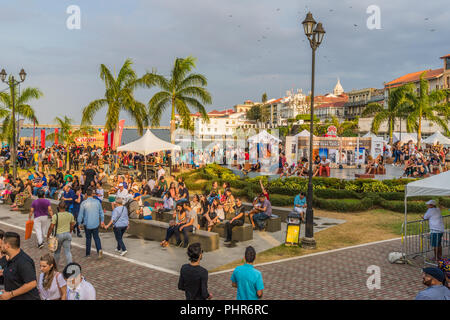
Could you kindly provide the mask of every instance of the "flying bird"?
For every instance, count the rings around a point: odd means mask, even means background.
[[[432,29],[429,31],[433,32],[437,30],[436,29]]]
[[[354,23],[354,27],[357,27],[359,25],[355,24]]]
[[[328,11],[332,12],[335,10],[331,9]]]
[[[280,11],[280,8],[277,8],[276,11]]]
[[[229,15],[230,19],[232,16],[233,15]]]
[[[429,20],[429,18],[425,18],[424,20]]]

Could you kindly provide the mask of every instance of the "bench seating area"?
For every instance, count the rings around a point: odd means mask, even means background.
[[[160,241],[164,240],[169,224],[165,222],[153,220],[141,220],[131,219],[129,222],[129,228],[127,233],[147,240]],[[190,232],[189,237],[189,242],[192,243],[197,242],[201,243],[203,250],[207,252],[217,250],[219,247],[219,234],[214,232],[210,232],[202,230],[196,230],[195,233]],[[105,224],[109,223],[111,216],[111,212],[105,212]],[[175,236],[172,236],[170,240],[170,244],[176,244]],[[181,235],[181,239],[183,240],[183,235]]]
[[[355,178],[358,179],[374,179],[375,177],[375,175],[373,174],[355,174]]]

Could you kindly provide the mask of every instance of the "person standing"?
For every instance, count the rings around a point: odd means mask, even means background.
[[[48,231],[47,238],[48,239],[52,233],[55,227],[56,229],[56,237],[58,241],[58,246],[54,254],[54,258],[57,265],[60,257],[61,248],[64,248],[64,252],[66,259],[66,264],[70,263],[72,262],[71,245],[72,237],[71,233],[73,230],[75,225],[75,221],[74,216],[70,213],[66,211],[66,207],[65,203],[62,199],[58,206],[58,213],[53,215],[50,227]]]
[[[67,300],[96,300],[96,291],[92,284],[85,280],[81,272],[81,267],[78,263],[72,262],[65,267],[63,271],[63,276],[67,283]]]
[[[38,286],[39,293],[42,300],[66,300],[67,290],[66,283],[61,273],[58,272],[57,267],[57,263],[51,254],[46,254],[40,258],[40,267],[41,273],[39,277]]]
[[[444,273],[439,268],[433,267],[423,268],[422,278],[423,276],[423,283],[427,288],[419,292],[414,300],[450,300],[450,290],[443,285],[445,278]]]
[[[95,170],[93,169],[92,164],[88,164],[88,166],[84,173],[84,192],[85,194],[90,185],[93,180],[96,184],[96,176],[97,174]]]
[[[203,251],[200,243],[194,243],[189,246],[187,252],[190,262],[189,264],[184,264],[181,269],[180,274],[178,285],[178,289],[184,291],[185,293],[186,300],[201,300],[212,299],[212,295],[208,291],[208,271],[204,268],[200,266],[200,262],[203,256]]]
[[[82,238],[79,226],[77,222],[81,204],[83,202],[84,196],[83,198],[81,187],[77,187],[75,191],[75,195],[72,206],[72,210],[71,212],[74,217],[76,223],[75,227],[72,231],[75,233],[76,230],[77,237]]]
[[[3,270],[5,269],[7,262],[7,256],[4,254],[3,253],[1,249],[2,247],[3,240],[5,233],[4,231],[0,229],[0,290],[3,290],[4,288],[4,283]]]
[[[429,200],[427,203],[428,209],[422,219],[429,220],[430,237],[431,247],[433,247],[434,252],[436,261],[439,261],[442,257],[442,238],[445,228],[441,212],[439,208],[437,208],[435,200]]]
[[[39,292],[37,288],[36,272],[34,262],[20,247],[20,235],[14,232],[6,232],[3,238],[1,252],[8,257],[6,265],[3,271],[4,283],[4,287],[5,291],[0,296],[0,300],[40,300]]]
[[[233,287],[237,288],[237,300],[257,300],[262,298],[264,286],[261,272],[253,267],[253,263],[256,257],[256,253],[255,249],[251,246],[246,248],[245,255],[245,264],[241,266],[236,267],[231,277],[232,285]]]
[[[38,247],[39,249],[43,248],[44,244],[44,238],[46,237],[49,224],[48,216],[54,216],[51,208],[51,204],[49,200],[44,198],[45,192],[42,190],[38,190],[38,199],[34,200],[32,203],[29,215],[29,219],[30,221],[34,215],[34,230],[35,230],[38,243]]]
[[[123,241],[123,236],[128,228],[129,223],[128,212],[127,208],[123,204],[123,199],[118,197],[115,201],[118,206],[113,209],[112,214],[111,220],[106,227],[107,230],[113,224],[113,230],[117,244],[116,252],[120,253],[121,256],[123,256],[128,252]]]
[[[80,210],[77,221],[80,227],[85,229],[86,237],[86,257],[90,257],[91,245],[91,240],[93,236],[98,255],[98,258],[102,258],[102,250],[101,243],[99,235],[99,227],[100,223],[103,228],[105,228],[104,219],[104,214],[101,203],[97,200],[93,198],[93,190],[89,188],[87,190],[87,199],[83,201],[80,207]]]

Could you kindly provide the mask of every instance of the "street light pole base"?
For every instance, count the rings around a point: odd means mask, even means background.
[[[316,247],[316,242],[314,238],[310,238],[304,237],[302,240],[301,247],[305,249],[315,249]]]

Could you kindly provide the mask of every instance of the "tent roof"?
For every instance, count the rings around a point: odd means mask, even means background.
[[[156,152],[168,150],[180,150],[180,147],[158,138],[151,131],[147,129],[146,133],[142,137],[137,140],[125,145],[117,147],[117,151],[129,151],[139,153],[145,155]]]
[[[417,143],[417,133],[412,133],[402,132],[401,135],[401,142],[408,142],[411,140],[415,143]],[[400,140],[400,133],[398,132],[394,132],[393,135],[393,141],[396,142]]]
[[[375,140],[383,140],[383,138],[378,136],[373,133],[369,131],[370,132],[366,133],[363,137],[362,135],[362,138],[367,138],[369,137],[373,139],[373,140],[377,139]]]
[[[305,129],[299,133],[294,136],[296,137],[309,137],[310,135],[309,131]],[[316,137],[314,134],[313,137]]]
[[[428,144],[434,144],[437,142],[438,142],[443,145],[446,144],[446,145],[450,144],[450,139],[443,135],[441,132],[438,131],[434,133],[434,134],[427,138],[422,141],[423,143]]]
[[[262,142],[267,142],[271,140],[274,140],[279,142],[281,140],[270,134],[265,130],[264,130],[249,138],[248,141],[251,142],[255,143]]]
[[[405,193],[406,197],[419,196],[450,196],[450,184],[448,183],[450,180],[450,171],[447,171],[440,174],[436,175],[409,183],[405,187]]]

